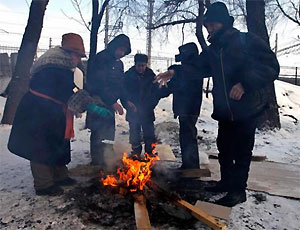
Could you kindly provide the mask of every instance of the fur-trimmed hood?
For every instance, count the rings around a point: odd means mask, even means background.
[[[50,49],[44,53],[41,57],[36,60],[31,68],[31,72],[30,70],[31,75],[33,75],[43,69],[49,67],[55,67],[72,70],[76,67],[72,61],[71,57],[70,56],[67,51],[64,50],[60,47],[56,47]]]

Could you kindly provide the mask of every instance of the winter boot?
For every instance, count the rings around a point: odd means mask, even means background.
[[[58,186],[57,185],[53,185],[47,188],[41,189],[36,189],[36,195],[41,196],[47,196],[45,195],[52,196],[58,196],[63,194],[64,192],[64,190]]]
[[[132,149],[130,157],[134,159],[137,158],[135,159],[139,159],[141,155],[142,150],[142,146],[141,145],[135,146],[132,145]]]
[[[64,179],[59,181],[55,182],[56,185],[61,186],[71,186],[77,183],[77,181],[75,179],[68,177]]]
[[[221,180],[217,182],[215,186],[214,184],[214,186],[205,188],[206,191],[210,192],[219,193],[226,192],[230,191],[230,184]]]
[[[230,191],[232,192],[228,192],[227,195],[220,199],[215,202],[216,204],[229,207],[232,207],[240,203],[242,203],[246,201],[247,200],[246,196],[246,192],[244,191]]]

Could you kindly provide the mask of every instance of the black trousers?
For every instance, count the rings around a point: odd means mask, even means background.
[[[93,129],[91,129],[90,141],[90,145],[91,163],[94,165],[105,165],[104,154],[104,152],[108,151],[113,151],[112,149],[112,145],[103,143],[102,141],[105,140],[114,140],[115,134],[115,121],[113,120],[109,122],[103,122],[103,126],[97,126],[97,128]]]
[[[191,115],[187,115],[185,116],[179,116],[179,126],[180,124],[179,137],[180,145],[182,156],[182,167],[185,168],[200,168],[199,163],[199,156],[197,138],[197,130],[196,126],[195,126],[198,119],[198,116]]]
[[[217,145],[219,153],[219,160],[221,176],[221,181],[227,183],[233,191],[243,191],[246,189],[247,185],[248,176],[255,139],[256,119],[253,118],[246,121],[238,122],[228,122],[220,121],[218,130]]]
[[[129,137],[129,141],[132,146],[133,150],[136,149],[140,148],[141,151],[141,145],[142,139],[141,135],[141,131],[143,131],[143,137],[145,145],[145,152],[149,153],[150,155],[152,152],[152,144],[156,142],[155,134],[154,129],[154,125],[152,121],[144,122],[135,122],[129,121],[129,132],[130,136]]]

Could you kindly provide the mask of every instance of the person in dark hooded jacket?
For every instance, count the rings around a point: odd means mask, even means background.
[[[278,76],[280,68],[276,57],[267,43],[257,36],[252,33],[242,33],[233,27],[233,17],[229,15],[228,10],[225,4],[220,2],[214,2],[208,9],[204,16],[204,24],[209,34],[208,40],[211,44],[207,49],[203,51],[195,61],[197,64],[200,72],[199,77],[207,77],[212,76],[213,80],[213,103],[214,107],[212,117],[218,121],[218,128],[217,145],[219,152],[219,160],[221,175],[221,180],[213,187],[206,189],[213,192],[228,192],[224,197],[216,201],[216,203],[227,206],[233,206],[239,203],[246,201],[246,191],[248,175],[255,138],[256,119],[268,106],[264,93],[264,87],[268,87]],[[170,70],[157,76],[157,81],[165,82],[173,76],[176,70]]]
[[[123,90],[122,105],[127,109],[126,115],[126,119],[129,123],[129,132],[130,134],[129,141],[132,147],[132,155],[140,155],[142,151],[141,138],[141,132],[143,129],[143,137],[145,145],[145,153],[152,154],[153,145],[156,141],[154,130],[154,125],[153,123],[155,119],[154,109],[158,102],[157,98],[155,95],[158,90],[158,84],[154,85],[153,82],[155,75],[151,69],[147,67],[148,61],[148,56],[144,54],[136,54],[134,57],[134,61],[135,65],[128,70],[125,74],[123,82]]]
[[[163,90],[173,94],[173,108],[174,118],[179,117],[179,138],[182,157],[182,164],[181,169],[192,169],[199,168],[200,166],[197,137],[197,129],[195,126],[199,116],[202,99],[202,90],[203,80],[198,75],[200,74],[198,69],[193,60],[198,57],[199,53],[196,43],[187,43],[178,48],[180,53],[174,57],[176,62],[181,62],[181,65],[173,65],[168,68],[173,69],[177,75],[170,81],[168,88],[162,89]]]
[[[122,61],[120,59],[131,52],[131,47],[129,38],[125,34],[120,34],[109,43],[106,49],[97,54],[92,61],[87,84],[87,90],[91,96],[98,96],[100,100],[102,100],[104,106],[114,114],[116,112],[121,115],[123,114],[123,108],[117,101],[120,99],[122,91],[122,80],[124,76],[124,69]],[[115,118],[110,119],[106,119],[90,112],[87,117],[87,128],[91,129],[90,144],[90,151],[92,159],[91,164],[105,166],[103,155],[106,148],[109,148],[110,145],[103,143],[103,140],[114,140],[115,132]]]

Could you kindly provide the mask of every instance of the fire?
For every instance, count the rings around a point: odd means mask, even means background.
[[[113,175],[107,175],[105,179],[101,179],[102,184],[106,186],[109,185],[114,187],[121,186],[125,186],[129,188],[133,192],[139,190],[143,190],[143,188],[147,182],[151,177],[152,171],[151,169],[154,164],[160,158],[155,154],[155,144],[153,144],[153,151],[151,156],[146,153],[144,158],[140,160],[133,159],[129,157],[127,153],[124,153],[122,160],[123,166],[117,170],[118,179]]]

